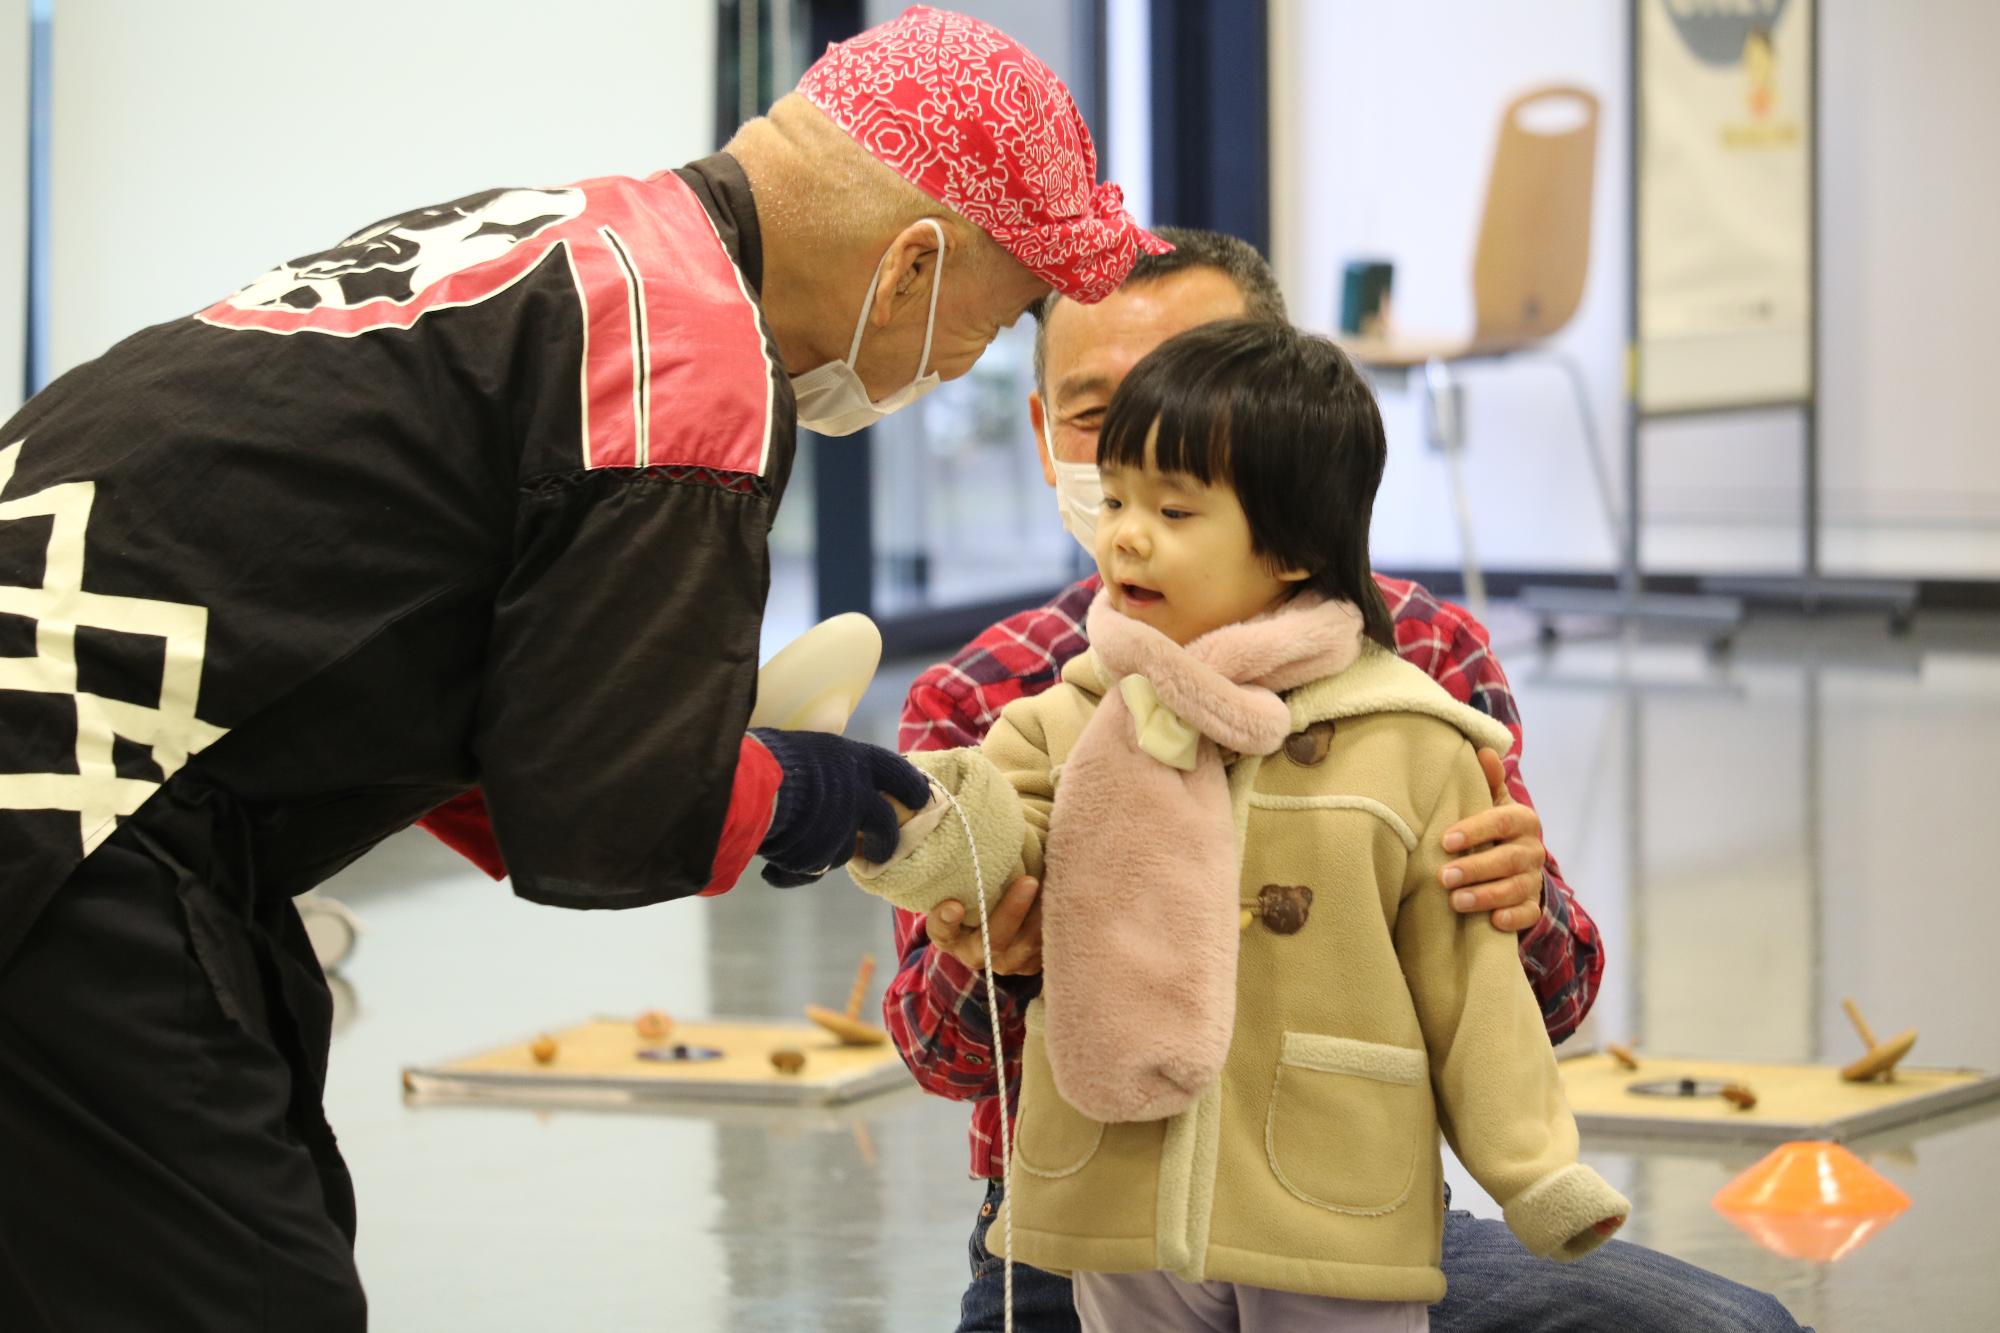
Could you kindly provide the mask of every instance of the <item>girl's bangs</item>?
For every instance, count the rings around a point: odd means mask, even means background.
[[[1218,402],[1212,386],[1198,381],[1173,384],[1164,376],[1153,376],[1138,384],[1128,378],[1105,422],[1098,449],[1100,467],[1153,468],[1159,472],[1187,476],[1205,486],[1229,481],[1229,411]],[[1150,460],[1148,456],[1148,438],[1153,435]]]

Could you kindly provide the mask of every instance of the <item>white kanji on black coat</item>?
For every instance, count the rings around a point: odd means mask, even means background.
[[[226,733],[196,716],[209,621],[206,607],[87,591],[84,582],[88,528],[96,491],[95,482],[75,480],[0,502],[0,526],[34,520],[48,520],[39,586],[0,586],[0,614],[20,617],[33,625],[33,653],[0,658],[0,690],[69,697],[75,708],[74,772],[0,773],[0,809],[75,811],[82,851],[87,856],[113,832],[118,818],[132,814],[190,758]],[[156,683],[147,670],[125,673],[121,698],[95,692],[80,681],[78,645],[80,635],[135,645],[130,661],[164,660]],[[0,495],[4,495],[27,441],[0,448]],[[150,752],[150,763],[119,762],[132,746]]]

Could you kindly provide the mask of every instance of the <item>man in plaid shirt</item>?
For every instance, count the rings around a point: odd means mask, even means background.
[[[1523,725],[1484,626],[1415,583],[1377,576],[1395,626],[1398,651],[1461,700],[1503,723],[1514,737],[1506,755],[1481,752],[1497,806],[1446,831],[1446,850],[1485,847],[1446,866],[1441,887],[1461,912],[1490,912],[1493,927],[1520,932],[1520,955],[1554,1043],[1580,1025],[1596,995],[1604,963],[1598,932],[1540,843],[1540,821],[1519,771]],[[1094,477],[1096,430],[1114,390],[1136,361],[1172,334],[1218,318],[1284,318],[1282,298],[1264,260],[1240,240],[1185,229],[1156,228],[1178,248],[1165,256],[1142,256],[1123,289],[1094,308],[1052,301],[1038,307],[1037,388],[1029,413],[1045,449],[1044,469],[1073,533],[1094,518],[1094,496],[1075,489],[1079,473]],[[1447,1221],[1443,1263],[1452,1292],[1431,1314],[1439,1333],[1542,1327],[1662,1329],[1669,1312],[1676,1330],[1796,1328],[1776,1301],[1661,1255],[1616,1242],[1585,1263],[1558,1267],[1534,1261],[1499,1223],[1452,1212]],[[990,1183],[970,1245],[974,1280],[963,1301],[961,1333],[1000,1328],[999,1260],[983,1244],[1004,1179],[991,1017],[988,1013],[978,924],[951,902],[930,918],[896,910],[895,937],[899,967],[884,999],[885,1024],[920,1085],[933,1094],[972,1102],[971,1174]],[[1085,619],[1100,580],[1092,574],[1046,604],[1001,621],[912,683],[900,721],[901,752],[976,746],[1007,704],[1055,685],[1066,662],[1086,649]],[[1025,876],[1008,887],[988,923],[1005,1050],[1010,1120],[1017,1104],[1026,1005],[1041,989],[1039,884]],[[1022,1266],[1016,1269],[1016,1326],[1031,1333],[1078,1329],[1066,1279]],[[1530,1283],[1511,1283],[1526,1264],[1536,1265]]]

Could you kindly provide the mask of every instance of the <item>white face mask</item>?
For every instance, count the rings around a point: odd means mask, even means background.
[[[916,378],[909,384],[879,401],[871,401],[854,365],[875,299],[876,285],[889,255],[886,251],[871,278],[846,360],[827,363],[790,380],[797,402],[798,425],[825,436],[848,436],[917,401],[940,384],[939,374],[927,373],[935,321],[945,243],[940,223],[932,219],[923,219],[934,231],[938,244],[938,261],[933,276],[926,333]]]
[[[1064,527],[1089,555],[1094,556],[1094,544],[1099,513],[1103,499],[1103,487],[1096,463],[1070,463],[1059,460],[1054,454],[1049,432],[1050,411],[1044,399],[1041,438],[1056,479],[1057,500]]]

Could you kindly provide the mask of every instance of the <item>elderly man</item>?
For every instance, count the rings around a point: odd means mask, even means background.
[[[1414,583],[1377,576],[1393,616],[1399,653],[1514,733],[1508,754],[1482,753],[1496,806],[1444,832],[1446,851],[1480,848],[1445,865],[1440,886],[1461,912],[1487,912],[1495,929],[1520,932],[1520,954],[1553,1041],[1562,1041],[1580,1024],[1595,996],[1603,962],[1595,927],[1542,845],[1540,823],[1518,768],[1523,726],[1484,626]],[[1064,524],[1088,549],[1100,499],[1095,462],[1097,431],[1113,393],[1136,362],[1175,333],[1222,318],[1285,318],[1283,298],[1264,259],[1241,240],[1206,232],[1160,228],[1173,252],[1140,257],[1124,287],[1094,307],[1053,296],[1037,308],[1036,387],[1027,411]],[[1500,1222],[1453,1211],[1446,1219],[1443,1261],[1450,1294],[1430,1315],[1435,1333],[1619,1329],[1666,1333],[1797,1327],[1776,1301],[1669,1258],[1617,1241],[1575,1265],[1544,1264],[1527,1253]],[[961,1333],[1000,1329],[1001,1269],[985,1233],[1002,1197],[1000,1122],[979,932],[959,904],[947,904],[929,918],[897,912],[898,971],[884,1000],[886,1024],[921,1085],[940,1095],[972,1102],[972,1173],[989,1183],[971,1238],[973,1279],[962,1305]],[[1099,585],[1094,574],[1043,606],[1004,620],[911,685],[898,747],[906,751],[976,745],[1007,703],[1055,684],[1065,663],[1085,649],[1085,615]],[[1041,987],[1039,886],[1026,877],[1010,886],[988,922],[1012,1094],[1017,1096],[1025,1007]],[[1078,1329],[1067,1279],[1032,1269],[1016,1268],[1016,1327],[1029,1333]]]
[[[827,53],[790,95],[713,157],[647,178],[494,191],[396,216],[271,273],[193,316],[144,330],[49,387],[0,433],[0,1329],[359,1330],[365,1322],[350,1181],[321,1110],[331,1004],[290,899],[461,792],[446,831],[538,903],[616,909],[728,888],[757,851],[792,884],[897,835],[885,792],[921,801],[923,780],[891,753],[826,737],[746,731],[768,571],[766,537],[793,463],[794,425],[847,434],[968,370],[996,334],[1052,289],[1089,303],[1116,287],[1139,251],[1162,248],[1126,216],[1067,91],[1034,57],[991,26],[918,8]]]

